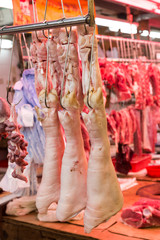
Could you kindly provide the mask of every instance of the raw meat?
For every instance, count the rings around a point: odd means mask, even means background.
[[[107,133],[107,124],[104,111],[100,109],[93,109],[88,114],[82,113],[83,118],[89,133],[91,144],[91,148],[88,168],[87,177],[87,204],[84,215],[84,224],[85,232],[88,233],[95,227],[101,223],[107,220],[121,209],[123,203],[123,199],[112,162],[110,156],[110,147],[108,138]]]
[[[42,124],[45,134],[46,145],[45,150],[45,155],[43,167],[43,175],[41,183],[37,194],[36,205],[39,212],[40,213],[46,213],[48,208],[52,202],[58,202],[59,198],[60,186],[60,170],[61,162],[64,150],[64,143],[61,128],[58,117],[58,113],[56,109],[53,108],[49,109],[45,109],[43,108],[46,117],[42,122]]]
[[[84,97],[85,104],[89,107],[88,104],[87,100],[87,96],[88,90],[90,93],[95,91],[96,91],[97,98],[98,96],[100,97],[102,93],[102,82],[101,77],[98,60],[98,54],[97,41],[95,37],[93,41],[93,37],[92,39],[93,32],[93,28],[88,26],[87,30],[87,34],[85,34],[85,29],[83,25],[77,27],[78,33],[78,41],[79,49],[82,65],[82,86]],[[90,62],[91,50],[92,42],[94,41],[93,52],[93,56],[91,66],[91,70],[90,67]],[[92,96],[95,96],[95,94],[90,94],[90,98],[89,100],[91,108],[92,106]],[[91,72],[91,80],[90,77],[90,70]],[[90,86],[89,84],[90,81]]]
[[[107,125],[105,108],[103,98],[102,82],[100,72],[98,60],[97,43],[95,38],[93,34],[93,28],[88,28],[86,33],[84,26],[78,26],[78,40],[80,53],[82,64],[82,86],[85,99],[85,103],[89,110],[89,114],[82,113],[83,118],[89,134],[91,145],[90,155],[89,159],[87,175],[87,203],[86,208],[84,212],[84,229],[86,233],[90,233],[92,229],[108,219],[115,214],[121,209],[123,202],[123,198],[113,165],[111,160],[110,153],[110,148],[109,141],[107,133]],[[91,69],[90,70],[90,65],[92,69],[91,79],[89,78]],[[92,62],[90,63],[91,59],[90,54],[94,54],[93,55]],[[93,52],[91,53],[91,45],[93,48]],[[87,93],[89,95],[87,98]]]
[[[131,149],[128,145],[124,145],[120,143],[118,145],[118,152],[116,154],[116,170],[121,173],[126,174],[130,171],[132,167],[131,166],[130,161],[132,160],[133,152]]]
[[[36,196],[25,196],[23,197],[14,199],[14,200],[9,202],[7,205],[6,209],[6,213],[7,215],[22,216],[27,214],[31,212],[36,210],[35,202],[36,198]]]
[[[8,145],[8,154],[7,156],[9,161],[11,162],[15,162],[16,164],[15,170],[13,171],[12,176],[20,179],[27,182],[27,178],[22,174],[24,170],[26,165],[28,165],[28,163],[24,160],[27,154],[27,147],[28,143],[24,140],[24,136],[20,133],[19,129],[21,128],[17,123],[17,118],[15,108],[15,106],[12,102],[11,107],[11,113],[9,119],[5,120],[5,122],[4,122],[6,126],[5,130],[8,134],[8,140],[9,138]]]
[[[63,75],[58,59],[57,50],[57,38],[56,41],[53,35],[52,38],[48,40],[47,45],[48,43],[49,53],[49,67],[51,79],[53,85],[53,89],[56,90],[58,97],[60,94],[61,86],[61,82]],[[57,37],[58,39],[59,32],[58,30],[57,33]]]
[[[80,212],[81,210],[85,208],[87,199],[86,192],[87,167],[87,165],[84,148],[80,125],[80,114],[79,110],[71,110],[69,111],[59,112],[60,121],[64,129],[65,133],[66,141],[66,145],[62,161],[61,178],[61,183],[60,198],[58,202],[58,206],[56,212],[58,221],[66,221],[72,218],[76,214]]]
[[[65,221],[70,220],[73,216],[78,214],[81,210],[85,208],[86,204],[86,189],[87,167],[87,163],[81,129],[80,120],[80,111],[83,107],[83,97],[80,77],[79,70],[79,63],[77,47],[77,35],[75,31],[71,32],[69,47],[67,63],[65,75],[65,84],[64,93],[62,96],[62,106],[66,109],[59,113],[59,117],[65,133],[66,140],[66,144],[64,153],[62,161],[61,174],[61,179],[60,196],[56,212],[57,219],[60,221]],[[68,42],[66,34],[66,31],[61,29],[59,33],[60,45],[58,49],[58,58],[62,69],[63,69],[67,50],[68,46]]]
[[[142,228],[151,227],[160,226],[160,202],[159,200],[145,199],[141,199],[132,206],[127,208],[123,209],[121,216],[122,222],[130,226],[137,228]]]
[[[36,54],[37,54],[37,64],[35,64],[35,84],[41,108],[36,107],[36,111],[39,119],[42,123],[43,128],[45,133],[45,155],[43,167],[43,171],[42,180],[40,186],[38,190],[36,201],[36,205],[39,213],[37,218],[42,221],[45,220],[45,221],[49,220],[48,217],[48,210],[51,205],[57,203],[59,199],[60,185],[60,172],[61,162],[64,151],[64,142],[63,135],[58,116],[59,101],[58,96],[60,90],[60,86],[58,74],[61,69],[60,69],[57,56],[56,54],[57,46],[56,42],[53,41],[54,35],[52,37],[47,43],[40,31],[38,37],[42,40],[38,43],[36,37],[35,40],[38,46]],[[47,82],[48,90],[47,88],[46,101],[48,108],[46,107],[45,102],[45,87],[47,55],[46,45],[49,50],[49,68]],[[51,214],[55,216],[53,221],[57,221],[56,217],[55,212]],[[56,32],[56,37],[58,42],[58,32]]]
[[[77,103],[80,106],[74,106],[74,108],[80,107],[81,111],[83,108],[83,98],[81,82],[80,75],[79,66],[79,62],[77,44],[77,34],[75,30],[72,30],[71,33],[69,45],[68,56],[66,69],[65,76],[65,86],[63,90],[62,88],[63,93],[62,104],[65,108],[70,107],[70,104],[73,105],[73,103]],[[68,42],[66,34],[66,32],[64,29],[60,29],[59,36],[60,41],[60,45],[57,48],[58,59],[62,70],[63,72],[64,68],[66,55],[67,54]],[[67,100],[72,100],[72,103]],[[75,100],[77,98],[78,102]],[[71,97],[69,96],[72,95]]]
[[[8,104],[6,100],[0,97],[0,136],[3,134],[5,134],[5,127],[6,127],[4,123],[5,120],[9,118],[10,114],[10,109]]]
[[[58,105],[57,99],[51,92],[48,94],[47,101],[51,108],[46,108],[44,102],[44,90],[42,93],[42,90],[39,99],[40,103],[42,107],[42,109],[44,116],[45,116],[43,120],[41,119],[45,134],[45,143],[46,141],[45,150],[45,155],[43,167],[43,173],[42,180],[40,186],[38,190],[36,201],[36,206],[38,210],[39,213],[38,218],[40,219],[41,214],[47,214],[47,211],[50,205],[54,202],[58,202],[59,198],[60,184],[60,170],[61,162],[64,150],[64,143],[63,136],[58,116],[58,110],[55,105]],[[57,220],[56,218],[55,221]]]

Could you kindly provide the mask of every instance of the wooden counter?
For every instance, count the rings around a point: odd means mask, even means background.
[[[139,229],[135,229],[125,225],[120,222],[120,213],[113,217],[107,222],[102,224],[98,227],[93,230],[90,234],[84,234],[83,221],[74,221],[66,223],[47,223],[39,222],[36,217],[36,212],[28,215],[20,217],[16,217],[2,216],[0,230],[1,228],[1,240],[60,240],[89,239],[124,240],[132,240],[141,239],[156,240],[160,240],[160,228]],[[135,195],[137,189],[142,186],[151,184],[151,181],[138,181],[138,185],[135,186],[130,189],[123,192],[124,196],[124,207],[131,205],[141,197]]]

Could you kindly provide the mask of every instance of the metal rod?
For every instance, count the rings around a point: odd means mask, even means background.
[[[127,41],[127,45],[128,53],[128,57],[130,60],[130,48],[129,41]]]
[[[45,9],[44,18],[44,22],[46,20],[46,16],[48,3],[48,0],[46,0]]]
[[[31,69],[33,66],[32,67],[31,57],[29,52],[29,48],[28,48],[26,40],[25,35],[26,34],[22,33],[23,38],[26,50],[28,57],[28,66],[30,64]]]
[[[87,16],[82,16],[71,18],[55,20],[56,21],[51,21],[36,23],[24,25],[14,26],[8,27],[4,27],[0,29],[0,35],[11,34],[34,31],[46,29],[57,28],[68,26],[74,26],[82,24],[87,24],[90,22],[90,18],[89,15],[85,15]]]
[[[106,54],[104,42],[104,41],[103,37],[101,40],[102,44],[102,48],[104,53],[104,58],[106,58]]]
[[[121,40],[129,41],[130,42],[145,43],[150,43],[154,45],[155,45],[155,44],[160,46],[160,42],[155,42],[146,40],[132,39],[120,37],[111,36],[103,35],[97,35],[95,36],[99,39],[103,38],[105,40],[106,39],[107,40],[111,38],[111,39],[116,41],[116,40],[120,41]]]

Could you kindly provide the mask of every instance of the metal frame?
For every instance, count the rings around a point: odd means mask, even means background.
[[[107,58],[107,60],[123,62],[129,62],[135,60],[140,60],[143,62],[153,62],[157,63],[160,62],[160,59],[157,59],[156,57],[156,53],[160,53],[160,42],[155,42],[151,41],[134,39],[118,37],[101,35],[96,35],[97,39],[102,42],[102,46],[104,53],[105,58],[106,56],[106,51],[104,45],[105,47],[105,40],[106,42],[107,40],[112,53],[113,45],[113,43],[116,47],[118,52],[118,56],[116,59],[114,56],[110,58]]]

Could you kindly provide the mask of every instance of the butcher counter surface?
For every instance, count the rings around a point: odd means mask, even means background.
[[[0,240],[59,240],[90,239],[95,239],[118,240],[132,240],[141,239],[156,240],[160,240],[160,227],[155,228],[141,229],[135,229],[131,227],[127,226],[120,222],[120,213],[111,218],[108,222],[102,224],[96,228],[89,234],[84,234],[83,221],[73,221],[65,223],[46,223],[38,221],[36,217],[36,213],[31,213],[31,214],[24,216],[19,217],[1,216],[0,229],[1,236]],[[160,181],[160,179],[152,179],[148,178],[139,180],[137,185],[123,192],[124,198],[124,208],[131,205],[141,197],[136,196],[136,192],[140,187],[154,183],[151,181]]]

